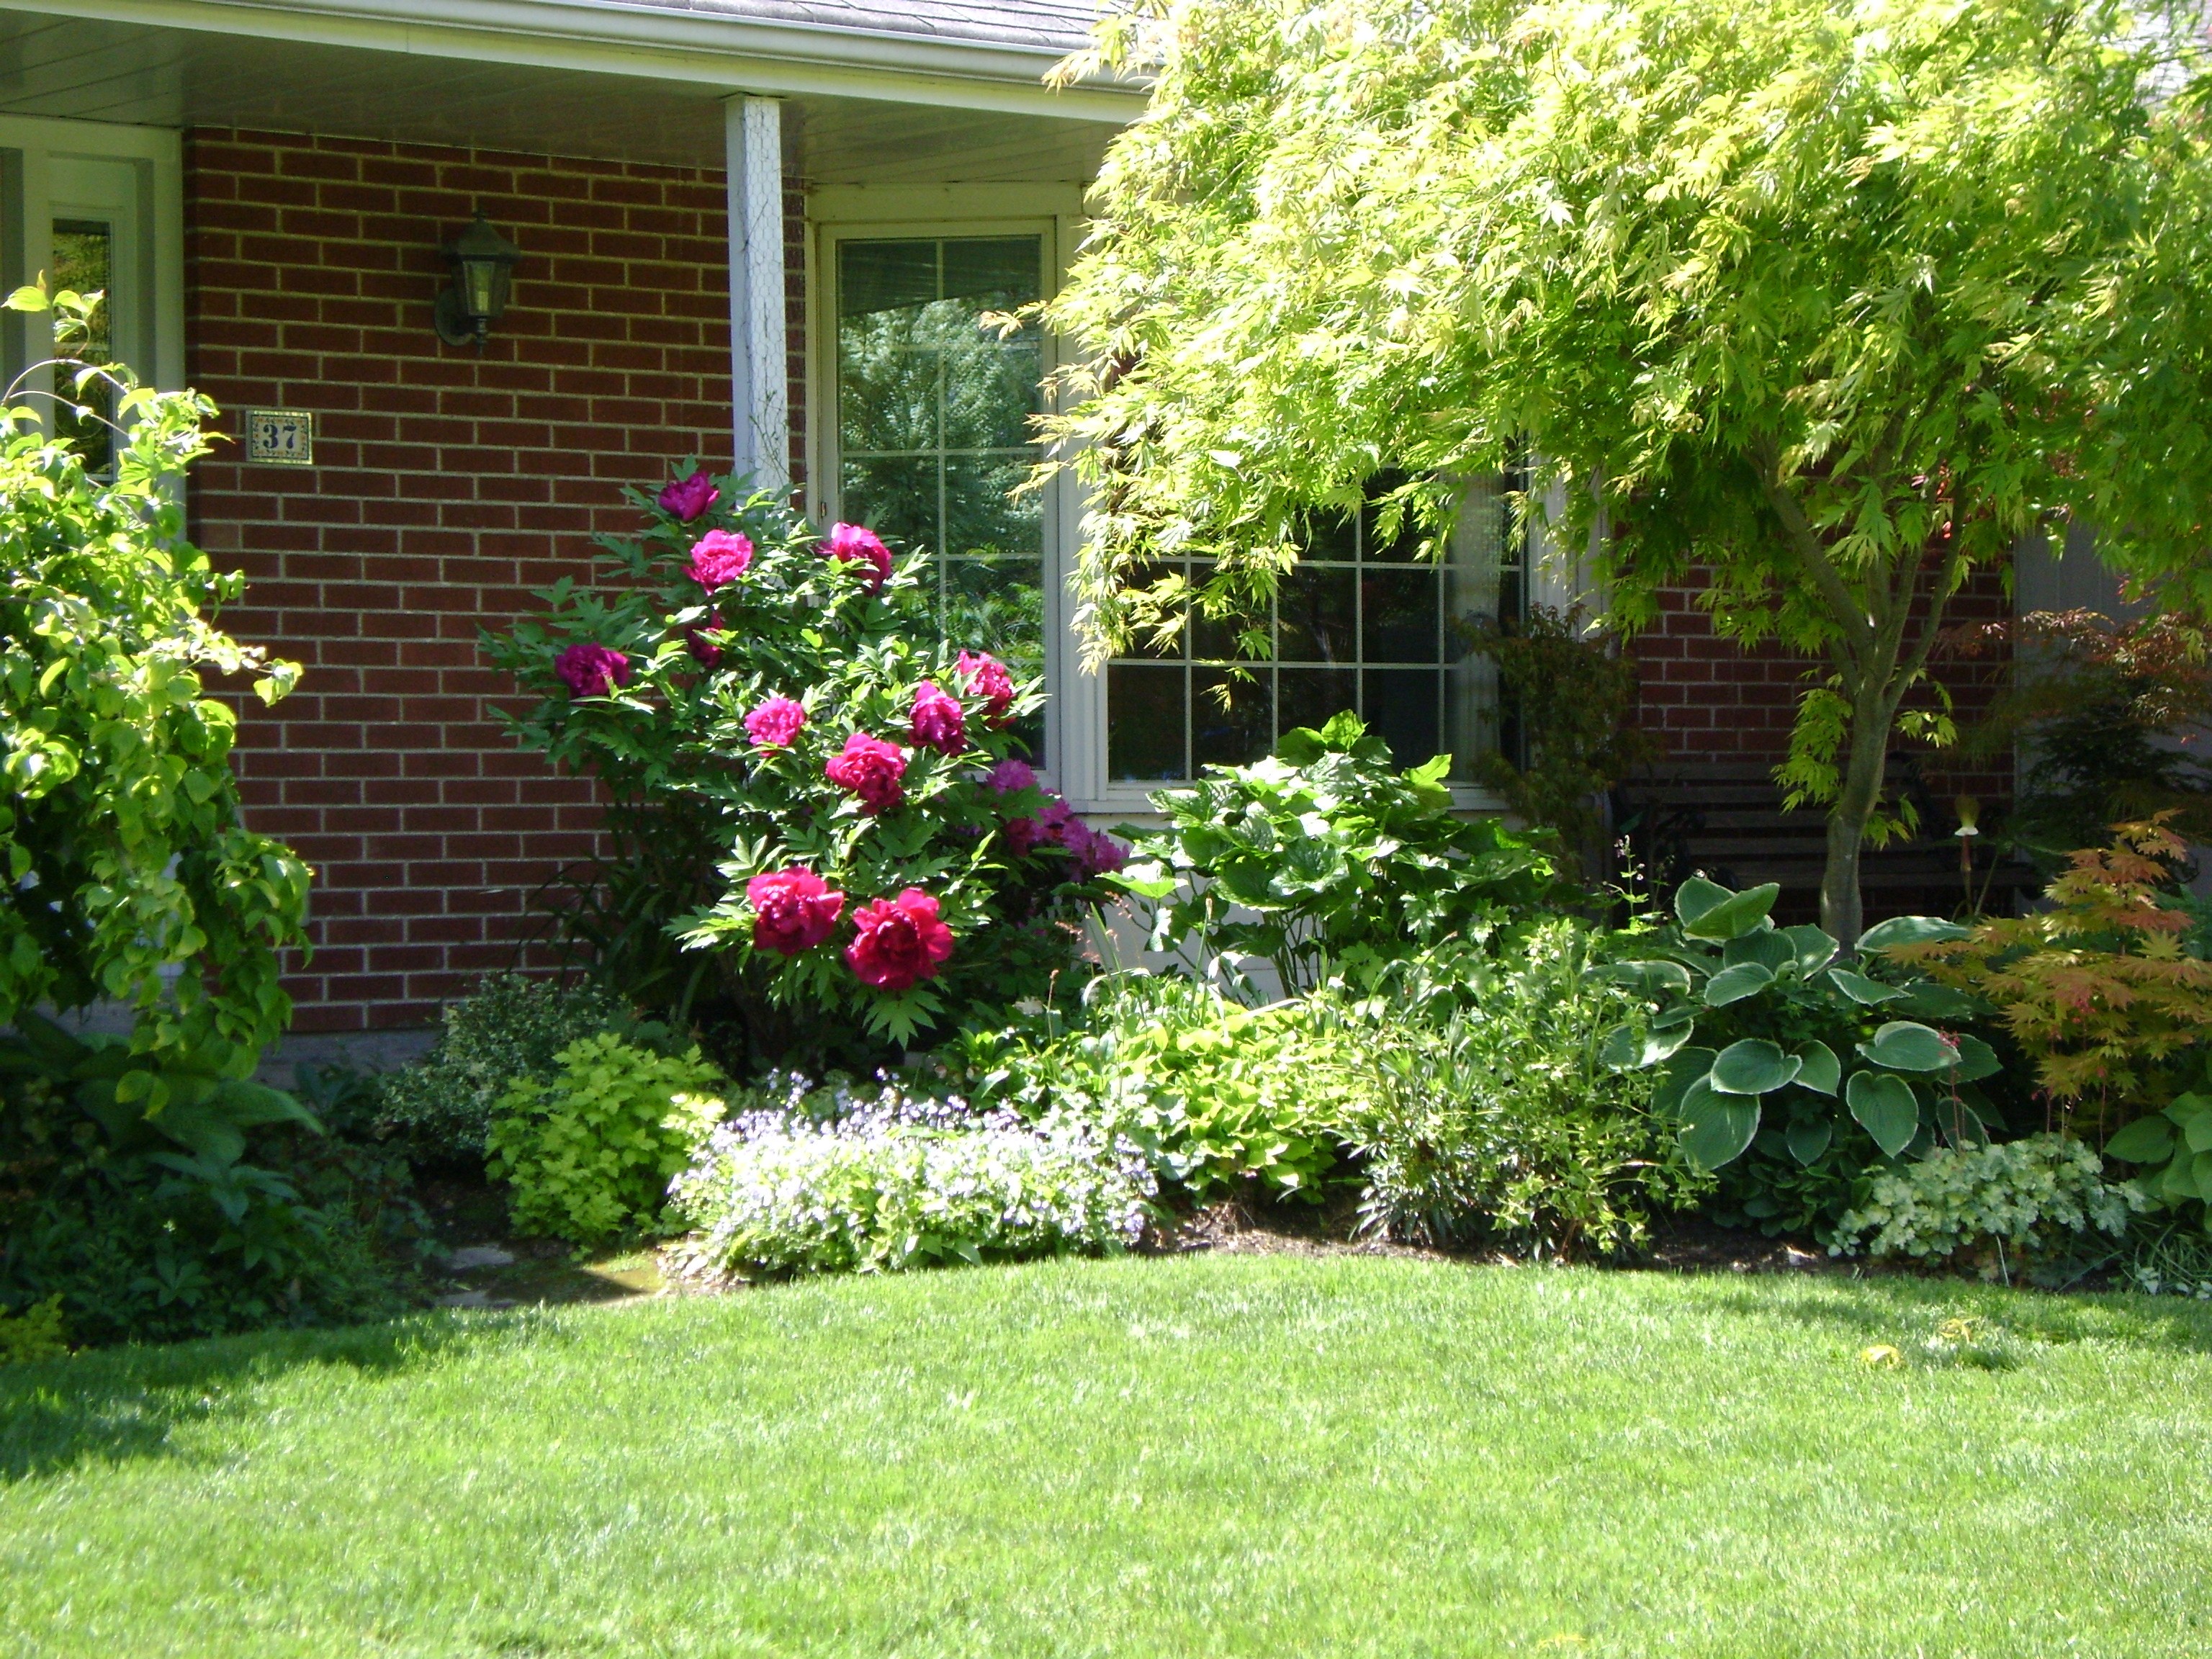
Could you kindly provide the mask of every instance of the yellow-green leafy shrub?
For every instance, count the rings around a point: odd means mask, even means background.
[[[0,1364],[23,1363],[63,1357],[68,1351],[64,1332],[60,1297],[57,1295],[26,1307],[21,1313],[12,1316],[0,1312]]]
[[[660,1054],[605,1032],[573,1042],[556,1055],[557,1074],[550,1084],[527,1076],[516,1079],[496,1106],[487,1142],[489,1173],[510,1185],[510,1215],[518,1229],[586,1243],[658,1226],[670,1179],[684,1166],[723,1115],[724,1077],[694,1048],[680,1057]]]

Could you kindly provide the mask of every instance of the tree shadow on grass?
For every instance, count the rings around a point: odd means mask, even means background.
[[[2022,1340],[2057,1345],[2094,1341],[2179,1353],[2212,1354],[2212,1304],[2118,1292],[2055,1294],[1954,1279],[1887,1274],[1856,1281],[1835,1279],[1750,1285],[1740,1280],[1707,1293],[1705,1305],[1750,1316],[1830,1328],[1872,1343],[1924,1338],[1945,1321],[1960,1318],[1984,1322]]]
[[[342,1369],[356,1374],[392,1376],[429,1364],[443,1354],[503,1335],[520,1322],[512,1316],[459,1317],[423,1313],[386,1323],[319,1331],[288,1331],[91,1352],[64,1360],[0,1366],[0,1489],[27,1478],[61,1472],[82,1463],[180,1455],[173,1437],[179,1427],[216,1419],[240,1408],[246,1391],[290,1372],[315,1366]]]

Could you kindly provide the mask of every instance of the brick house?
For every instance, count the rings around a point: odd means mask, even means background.
[[[945,611],[1050,677],[1046,769],[1079,809],[1120,817],[1162,781],[1267,749],[1275,732],[1356,703],[1407,761],[1499,740],[1495,678],[1448,645],[1447,616],[1571,595],[1562,561],[1509,546],[1498,513],[1470,511],[1440,565],[1419,564],[1346,526],[1280,599],[1278,664],[1229,716],[1205,696],[1225,645],[1198,632],[1181,659],[1137,659],[1079,673],[1064,594],[1079,507],[1066,487],[1009,506],[1003,489],[1027,466],[1023,426],[1058,343],[981,330],[977,319],[1048,292],[1077,243],[1085,185],[1142,91],[1110,84],[1048,91],[1039,77],[1085,35],[1087,0],[6,0],[0,33],[0,280],[50,272],[111,294],[113,349],[163,386],[192,385],[218,400],[234,443],[198,471],[189,499],[196,538],[250,580],[234,630],[307,665],[300,691],[245,720],[239,762],[253,824],[291,841],[317,868],[313,955],[293,981],[301,1033],[416,1032],[446,1000],[515,960],[532,891],[593,835],[590,792],[512,748],[489,716],[507,687],[477,659],[477,635],[527,608],[527,591],[583,567],[591,535],[628,524],[620,487],[657,481],[687,456],[792,483],[817,520],[865,520],[937,556]],[[1637,648],[1674,772],[1770,763],[1786,731],[1798,665],[1713,641],[1686,594]],[[445,251],[478,211],[520,250],[510,301],[479,344],[441,338],[433,313],[453,277]],[[936,391],[910,397],[917,364]]]

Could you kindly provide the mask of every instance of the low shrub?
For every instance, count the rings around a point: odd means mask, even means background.
[[[517,1229],[590,1244],[623,1234],[658,1230],[670,1177],[682,1169],[723,1114],[724,1077],[693,1048],[678,1058],[636,1046],[613,1032],[572,1042],[556,1055],[556,1074],[550,1084],[527,1075],[516,1078],[495,1108],[487,1141],[489,1174],[509,1183],[511,1218]]]
[[[568,982],[508,974],[488,980],[480,990],[444,1010],[441,1036],[421,1060],[383,1076],[378,1128],[399,1139],[414,1157],[429,1162],[482,1158],[496,1105],[519,1078],[545,1084],[556,1075],[559,1053],[581,1039],[627,1027],[629,1012],[619,1001],[587,981]]]
[[[1918,1159],[1872,1171],[1864,1198],[1835,1227],[1830,1254],[1851,1255],[1862,1248],[1874,1256],[1907,1256],[1931,1261],[1982,1255],[1984,1272],[1994,1278],[2026,1261],[2069,1251],[2092,1229],[2117,1240],[2149,1202],[2136,1186],[2107,1182],[2096,1150],[2068,1134],[2044,1133],[2010,1142],[1933,1149]]]
[[[33,1362],[66,1356],[69,1349],[64,1334],[61,1296],[54,1295],[28,1307],[16,1316],[0,1314],[0,1364]]]
[[[1631,990],[1603,976],[1601,939],[1581,924],[1562,918],[1536,927],[1522,950],[1496,957],[1462,945],[1406,963],[1360,1010],[1371,1023],[1360,1035],[1371,1093],[1354,1131],[1365,1170],[1361,1224],[1368,1232],[1434,1245],[1492,1242],[1540,1256],[1614,1255],[1644,1238],[1650,1207],[1680,1205],[1707,1181],[1680,1150],[1672,1126],[1652,1112],[1653,1074],[1609,1066],[1605,1049],[1613,1031],[1648,1012]]]
[[[978,1101],[1038,1121],[1056,1111],[1076,1113],[1142,1149],[1161,1182],[1202,1201],[1248,1181],[1272,1196],[1319,1196],[1322,1182],[1336,1167],[1365,1082],[1358,1042],[1323,1007],[1302,1000],[1249,1009],[1212,987],[1175,974],[1114,973],[1094,979],[1086,988],[1078,1024],[1059,1035],[1040,1035],[1034,1021],[1028,1030],[967,1035],[951,1054],[957,1079]],[[1046,1015],[1047,1031],[1060,1032],[1057,1015]]]
[[[1450,935],[1484,936],[1563,897],[1552,856],[1534,840],[1515,834],[1493,817],[1467,819],[1453,813],[1446,756],[1402,773],[1393,769],[1388,746],[1348,713],[1320,728],[1286,732],[1273,757],[1247,767],[1207,767],[1197,784],[1155,793],[1152,802],[1167,820],[1164,829],[1139,838],[1129,866],[1107,880],[1150,905],[1152,949],[1193,951],[1203,968],[1235,973],[1241,957],[1270,963],[1284,992],[1308,992],[1340,975],[1354,978]]]
[[[973,1111],[963,1101],[917,1098],[888,1085],[871,1098],[777,1075],[750,1097],[753,1104],[719,1128],[672,1188],[673,1210],[694,1231],[675,1251],[690,1270],[718,1278],[852,1270],[890,1271],[958,1261],[979,1262],[1074,1252],[1106,1254],[1128,1248],[1142,1237],[1155,1185],[1139,1151],[1073,1114],[1056,1114],[1032,1125],[1006,1111]]]

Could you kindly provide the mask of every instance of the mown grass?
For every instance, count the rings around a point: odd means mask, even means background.
[[[783,1287],[733,1297],[424,1319],[390,1328],[197,1344],[0,1370],[0,1653],[13,1655],[1588,1655],[2169,1656],[2211,1651],[2212,1316],[2131,1298],[2059,1300],[1912,1281],[1679,1277],[1471,1267],[1401,1259],[1273,1257],[1076,1262]]]

